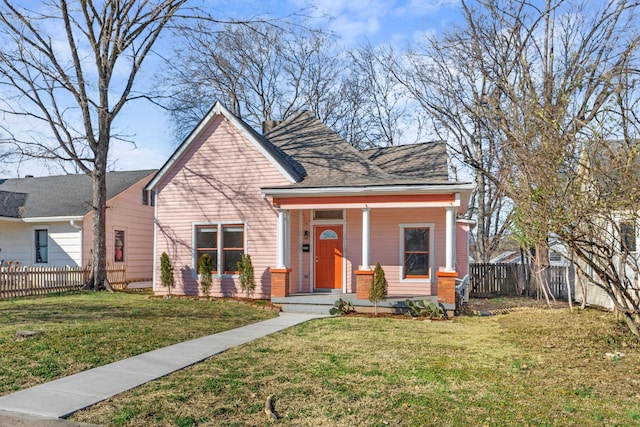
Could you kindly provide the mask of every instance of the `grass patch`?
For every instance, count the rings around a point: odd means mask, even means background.
[[[32,386],[41,383],[179,342],[223,331],[272,317],[274,313],[228,302],[204,301],[185,299],[148,299],[144,295],[125,293],[88,292],[71,294],[0,301],[0,395]],[[127,406],[113,421],[114,425],[124,425],[132,415]],[[38,335],[24,339],[17,338],[16,333],[22,330],[38,331]]]
[[[427,322],[391,319],[349,318],[328,318],[309,322],[228,351],[207,361],[106,401],[73,416],[73,420],[114,426],[119,408],[132,406],[140,410],[123,425],[132,426],[176,425],[176,419],[209,420],[201,424],[225,426],[268,425],[261,410],[268,395],[276,395],[276,408],[282,418],[279,425],[302,426],[357,426],[560,425],[591,426],[606,425],[634,425],[640,418],[636,395],[640,384],[640,355],[637,342],[611,314],[594,311],[571,313],[566,310],[532,310],[492,317],[466,317],[447,322]],[[615,363],[605,358],[605,352],[624,351],[625,357]],[[175,394],[183,395],[188,403],[174,401]]]

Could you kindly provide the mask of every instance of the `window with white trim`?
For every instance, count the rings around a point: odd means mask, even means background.
[[[433,229],[432,225],[420,224],[406,224],[400,226],[400,248],[401,280],[429,280],[432,276],[432,268],[433,256],[432,252],[433,238]]]
[[[620,225],[621,250],[628,252],[636,252],[637,247],[636,243],[637,235],[636,224],[632,221],[622,221]]]
[[[244,225],[226,225],[222,227],[223,231],[223,243],[222,254],[224,270],[224,274],[233,274],[238,273],[237,263],[241,260],[241,256],[244,252]]]
[[[202,255],[208,252],[213,262],[213,272],[217,273],[218,267],[217,263],[218,255],[217,257],[218,225],[207,225],[205,226],[197,226],[195,231],[196,235],[196,256],[195,265],[197,270],[199,267],[199,261]]]
[[[35,229],[35,263],[48,263],[48,229]]]
[[[125,258],[125,230],[114,230],[114,262],[124,262]]]
[[[207,252],[211,257],[213,262],[213,270],[214,274],[237,274],[237,262],[241,261],[241,256],[245,251],[245,228],[244,224],[209,224],[195,226],[195,256],[194,265],[197,273],[200,257]]]

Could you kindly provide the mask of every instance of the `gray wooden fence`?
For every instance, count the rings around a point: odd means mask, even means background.
[[[12,298],[17,297],[39,295],[80,289],[88,280],[90,273],[89,267],[53,266],[46,267],[13,265],[0,267],[0,298]],[[107,270],[107,278],[114,289],[122,289],[126,287],[126,271],[125,266],[116,266],[108,265]]]
[[[472,263],[470,266],[470,297],[517,296],[523,295],[528,288],[527,281],[527,277],[524,265],[507,263]],[[570,267],[562,266],[549,266],[549,287],[552,295],[558,299],[568,299],[567,284],[567,272]],[[571,275],[569,273],[570,279],[569,284],[572,290],[571,294],[575,296]]]

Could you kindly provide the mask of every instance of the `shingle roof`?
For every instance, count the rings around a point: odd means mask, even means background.
[[[309,112],[300,112],[264,135],[270,141],[285,153],[302,178],[301,182],[281,188],[296,187],[325,187],[387,185],[437,184],[452,183],[448,180],[446,151],[443,144],[435,143],[419,144],[370,150],[361,153]]]
[[[361,151],[367,158],[379,167],[393,175],[422,178],[430,180],[446,181],[448,178],[448,170],[446,144],[444,141],[429,142],[388,147],[375,148]]]
[[[302,112],[295,115],[269,132],[264,136],[296,162],[296,168],[302,177],[302,183],[311,186],[320,184],[324,186],[340,185],[349,180],[353,183],[366,181],[385,176],[385,172],[362,156],[359,151],[347,143],[336,133],[308,112]]]
[[[14,179],[0,179],[0,216],[14,218],[58,217],[61,216],[82,216],[89,212],[92,198],[92,186],[90,177],[84,174],[43,177],[34,177]],[[141,170],[139,171],[130,171],[108,172],[107,177],[107,198],[111,199],[135,183],[155,172],[155,170]]]

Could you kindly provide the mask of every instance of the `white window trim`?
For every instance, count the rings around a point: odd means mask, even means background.
[[[49,226],[36,226],[32,227],[31,242],[31,250],[32,252],[31,257],[34,265],[49,265],[51,261],[51,234]],[[35,245],[36,241],[36,230],[47,230],[47,262],[36,262],[36,249]]]
[[[111,244],[113,251],[111,258],[111,262],[119,265],[126,264],[127,260],[127,245],[128,227],[118,227],[114,226],[112,229],[112,236],[113,240],[112,240]],[[124,232],[124,252],[123,261],[115,261],[115,240],[116,234],[115,236],[116,231],[120,231]]]
[[[629,251],[629,255],[630,254],[634,255],[640,253],[640,225],[638,221],[631,218],[625,218],[624,216],[617,219],[617,226],[620,231],[623,223],[627,223],[633,226],[635,233],[635,243],[636,251]],[[623,237],[622,234],[618,237],[622,241]]]
[[[198,227],[205,226],[215,226],[217,229],[217,257],[218,273],[213,275],[214,278],[238,278],[240,274],[228,274],[220,273],[220,269],[222,265],[222,255],[223,251],[221,250],[223,241],[222,230],[223,226],[228,225],[242,225],[244,230],[243,235],[244,254],[248,254],[248,241],[247,234],[248,222],[241,220],[236,221],[204,222],[192,222],[192,278],[197,278],[197,242],[196,231]]]
[[[435,223],[406,223],[404,224],[399,224],[400,233],[399,234],[399,281],[402,283],[416,283],[429,284],[433,282],[435,273],[434,266],[434,254],[435,232]],[[429,260],[430,270],[428,278],[404,278],[404,230],[407,228],[429,228]]]

